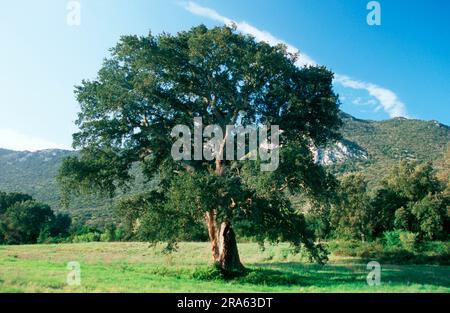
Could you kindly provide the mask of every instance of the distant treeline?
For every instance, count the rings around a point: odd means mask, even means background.
[[[402,161],[391,169],[390,173],[376,187],[368,188],[368,181],[362,173],[353,173],[345,174],[337,183],[335,196],[330,205],[312,207],[308,215],[314,230],[320,238],[337,238],[370,241],[380,238],[385,238],[403,232],[403,236],[409,236],[410,240],[424,241],[443,240],[449,240],[450,222],[450,185],[448,181],[448,168],[444,168],[440,171],[435,171],[430,163],[422,163],[414,161]]]

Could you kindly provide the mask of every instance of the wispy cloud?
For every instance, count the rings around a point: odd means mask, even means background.
[[[252,35],[258,41],[266,42],[271,45],[283,44],[287,47],[287,51],[298,55],[297,66],[312,65],[318,64],[314,59],[305,53],[301,53],[299,49],[277,38],[268,32],[259,29],[245,22],[237,22],[227,17],[223,16],[213,9],[201,6],[191,1],[181,3],[186,10],[196,15],[205,17],[212,20],[222,23],[229,26],[235,25],[237,30],[245,34]],[[396,117],[401,116],[406,117],[408,116],[405,104],[399,100],[399,98],[392,90],[379,86],[375,84],[357,80],[345,75],[335,74],[335,78],[334,82],[348,88],[367,91],[369,95],[376,99],[385,112],[391,117]]]
[[[12,129],[0,129],[0,147],[6,149],[21,151],[23,150],[34,151],[53,148],[60,149],[71,149],[63,145],[58,144],[39,138],[31,136],[24,134]]]
[[[378,100],[378,101],[386,113],[388,113],[390,117],[396,117],[401,116],[406,117],[408,116],[405,104],[399,100],[398,96],[392,91],[388,89],[378,86],[374,84],[356,80],[349,77],[345,75],[335,74],[335,81],[345,87],[356,89],[365,90],[373,97]]]

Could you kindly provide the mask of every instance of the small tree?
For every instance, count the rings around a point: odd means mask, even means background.
[[[438,195],[433,195],[430,193],[421,200],[417,202],[412,205],[411,211],[417,222],[417,227],[419,231],[420,235],[431,240],[442,238],[445,233],[445,229],[444,228],[446,221],[447,216],[446,207],[444,202],[442,196]]]
[[[314,244],[314,237],[307,230],[303,216],[290,205],[287,194],[303,192],[320,198],[321,192],[327,189],[327,176],[321,167],[315,164],[309,148],[310,144],[321,145],[338,136],[339,121],[337,99],[332,89],[333,74],[322,67],[310,67],[298,68],[295,64],[296,56],[287,52],[284,46],[272,46],[236,32],[234,28],[220,27],[208,29],[202,25],[174,35],[124,36],[112,51],[112,57],[105,61],[95,81],[84,81],[76,89],[76,95],[81,107],[77,122],[80,131],[74,135],[74,147],[80,149],[80,156],[66,159],[61,169],[59,179],[65,191],[91,191],[95,189],[111,193],[131,180],[130,167],[137,162],[148,179],[157,179],[158,187],[128,202],[131,212],[125,214],[130,220],[129,225],[148,240],[176,242],[197,221],[204,220],[209,234],[213,259],[224,271],[242,270],[233,225],[248,221],[248,229],[260,239],[288,240],[297,247],[303,243],[318,262],[323,260],[321,249]],[[256,127],[277,125],[281,128],[279,168],[273,172],[260,172],[261,160],[243,162],[236,160],[211,159],[174,160],[170,152],[174,141],[170,134],[175,125],[182,124],[193,130],[197,125],[192,120],[200,116],[204,125],[218,125],[223,130],[229,125],[252,126]],[[237,135],[229,132],[220,141],[215,156],[227,152],[225,140]]]
[[[56,213],[50,222],[49,227],[49,232],[50,236],[55,237],[65,237],[69,235],[71,225],[72,221],[70,215],[63,213]]]
[[[31,243],[35,243],[41,232],[47,225],[49,225],[53,218],[53,212],[48,205],[42,204],[32,200],[28,200],[23,202],[17,202],[6,209],[6,211],[2,216],[0,223],[0,232],[2,235],[4,242],[10,244]]]
[[[32,200],[32,197],[30,195],[18,193],[12,193],[0,192],[0,214],[3,214],[6,210],[9,207],[16,203],[25,201]]]
[[[383,183],[383,186],[397,194],[397,197],[405,202],[415,202],[422,199],[424,197],[429,193],[436,193],[441,191],[441,185],[437,179],[431,163],[423,163],[415,161],[402,161],[396,167],[395,165],[387,178]]]
[[[332,224],[336,225],[336,231],[338,235],[349,238],[359,239],[363,241],[368,240],[372,235],[374,230],[372,209],[369,196],[367,194],[367,183],[362,174],[352,174],[354,173],[344,175],[340,182],[339,188],[338,189],[340,201],[339,203],[332,212],[331,217]]]
[[[395,211],[394,220],[394,227],[397,229],[409,231],[417,231],[416,223],[414,219],[414,217],[410,211],[410,209],[402,206]]]
[[[395,166],[390,174],[382,184],[382,189],[379,190],[373,202],[374,207],[381,216],[385,216],[383,224],[390,227],[389,218],[392,214],[392,210],[395,210],[393,222],[395,228],[419,233],[423,238],[434,239],[447,233],[448,213],[446,212],[449,200],[444,179],[439,180],[434,169],[430,163],[422,163],[414,161],[411,162],[403,161]],[[439,171],[442,174],[445,168],[445,167]]]
[[[373,210],[373,214],[374,236],[379,236],[383,234],[383,232],[393,230],[394,228],[407,229],[411,222],[409,217],[410,213],[406,214],[404,206],[407,206],[408,201],[405,197],[401,196],[388,187],[384,187],[376,191],[374,196],[370,203]]]

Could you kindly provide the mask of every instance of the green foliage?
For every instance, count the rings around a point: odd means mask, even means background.
[[[49,206],[33,200],[31,196],[23,194],[0,192],[0,243],[15,244],[27,243],[46,242],[51,238],[60,238],[68,236],[71,223],[71,218],[65,214],[54,214]]]
[[[335,240],[327,243],[327,247],[333,255],[344,257],[357,257],[366,260],[376,260],[383,264],[431,264],[450,265],[450,243],[437,241],[431,242],[423,242],[417,239],[417,235],[413,233],[407,232],[396,231],[394,232],[386,232],[384,238],[380,240],[376,240],[369,242],[364,242],[353,240]]]
[[[68,208],[81,224],[86,220],[100,221],[102,226],[111,224],[112,207],[117,206],[120,223],[116,229],[109,225],[102,231],[75,232],[74,241],[144,240],[153,242],[168,241],[171,246],[178,240],[207,240],[203,218],[204,211],[217,209],[219,220],[231,221],[238,234],[256,241],[290,241],[298,250],[303,244],[320,260],[326,251],[314,243],[315,237],[327,238],[332,234],[339,237],[365,240],[397,234],[397,243],[387,245],[412,252],[418,240],[448,239],[450,224],[450,188],[448,170],[450,129],[438,123],[397,118],[386,121],[365,121],[343,114],[342,140],[352,149],[361,148],[368,152],[368,160],[351,159],[329,166],[330,172],[340,174],[358,170],[364,174],[344,175],[339,184],[321,166],[314,164],[308,144],[320,145],[338,138],[337,98],[331,89],[332,73],[321,67],[295,68],[295,56],[288,54],[283,46],[271,47],[226,27],[209,29],[200,26],[174,36],[166,34],[142,37],[126,36],[121,39],[93,81],[83,81],[75,93],[82,108],[77,121],[81,131],[74,135],[74,144],[81,152],[49,150],[34,153],[0,150],[0,186],[6,190],[24,191],[60,210],[55,175],[60,164],[59,177],[63,196],[73,192],[76,196]],[[180,123],[192,126],[192,116],[202,116],[205,124],[234,124],[239,110],[247,111],[247,116],[239,118],[243,125],[278,124],[284,129],[279,170],[272,173],[260,173],[258,162],[222,162],[223,174],[216,175],[217,164],[208,161],[175,163],[169,158],[171,142],[169,133],[173,125]],[[45,206],[34,201],[29,195],[0,193],[1,242],[47,242],[63,240],[69,235],[70,218],[65,215],[49,213]],[[81,194],[91,191],[117,197],[112,200],[87,198]],[[32,216],[32,206],[39,217]],[[337,184],[338,196],[333,199]]]
[[[417,247],[418,242],[418,238],[417,234],[410,232],[401,232],[399,236],[400,242],[403,248],[408,251],[415,251]]]
[[[347,174],[341,179],[338,191],[339,195],[339,201],[336,207],[335,206],[331,213],[331,224],[334,225],[336,234],[345,238],[358,239],[364,241],[370,239],[373,233],[373,208],[372,210],[370,199],[367,193],[367,184],[362,174]]]
[[[217,280],[221,280],[224,279],[223,273],[219,267],[215,265],[204,268],[199,268],[193,271],[191,275],[192,275],[192,278],[203,281]]]
[[[413,204],[411,208],[411,211],[414,216],[418,226],[418,230],[421,236],[431,240],[444,238],[448,235],[449,229],[445,230],[446,220],[448,218],[445,203],[442,196],[429,193],[429,194],[419,201]]]
[[[73,236],[73,237],[71,240],[72,243],[94,242],[98,242],[101,241],[101,236],[103,235],[99,232],[88,232],[90,233],[81,234]]]
[[[447,185],[437,177],[436,172],[429,162],[423,163],[415,161],[402,161],[392,168],[386,177],[382,179],[372,192],[368,192],[366,181],[362,173],[350,174],[343,175],[340,179],[337,198],[328,215],[326,211],[322,211],[322,218],[329,218],[331,229],[337,238],[363,239],[371,239],[384,237],[385,247],[396,247],[410,251],[414,251],[415,243],[419,240],[447,240],[450,231],[449,214],[450,193]],[[313,210],[312,218],[315,219]]]
[[[237,284],[266,285],[264,286],[282,286],[299,285],[303,283],[302,277],[300,275],[296,275],[292,273],[263,268],[256,268],[248,269],[242,272],[231,274],[227,272],[223,272],[220,267],[214,265],[206,268],[200,268],[193,271],[192,278],[202,281],[225,281]]]
[[[441,186],[438,181],[431,163],[410,162],[402,161],[398,165],[393,167],[386,180],[382,183],[385,188],[389,189],[400,197],[410,202],[415,202],[421,199],[430,193],[436,193],[441,191]]]
[[[71,221],[72,223],[71,218],[68,214],[62,213],[59,213],[55,214],[53,219],[49,226],[49,232],[50,236],[55,237],[66,237],[69,235],[70,231]]]
[[[0,192],[0,214],[2,214],[11,206],[17,203],[32,200],[32,198],[30,195],[18,193],[10,193]]]
[[[329,167],[334,173],[341,174],[354,171],[362,171],[367,179],[369,191],[375,189],[378,184],[400,160],[434,161],[434,167],[437,171],[437,176],[441,184],[450,186],[449,182],[450,138],[450,127],[431,121],[425,121],[405,119],[396,119],[384,121],[371,121],[356,119],[342,112],[343,124],[341,131],[344,139],[360,147],[368,152],[368,160],[361,160],[347,159],[343,163],[337,162]],[[21,191],[44,203],[48,203],[55,211],[70,213],[74,220],[87,221],[103,226],[113,221],[113,212],[110,200],[83,195],[71,198],[67,209],[60,207],[60,192],[56,181],[56,177],[63,158],[68,156],[77,155],[77,152],[54,149],[34,152],[22,152],[0,149],[0,189],[8,192]],[[379,211],[388,213],[376,227],[376,236],[381,236],[384,231],[393,228],[392,208],[387,208]],[[145,185],[140,182],[131,187],[126,196],[148,189]],[[317,234],[325,237],[329,232],[326,224],[328,220],[318,219],[324,228]],[[135,167],[132,171],[139,181],[143,180],[139,169]],[[407,204],[402,199],[403,203],[394,203],[393,207],[398,208]],[[379,197],[388,197],[392,191],[386,190],[388,194]],[[447,153],[442,157],[445,148]],[[383,146],[388,145],[389,149]]]
[[[384,190],[390,190],[393,196],[386,200],[383,207],[397,208],[394,214],[394,225],[396,228],[410,231],[418,233],[420,237],[432,240],[434,239],[445,238],[449,231],[446,227],[447,223],[448,215],[446,203],[449,201],[449,197],[438,180],[430,163],[406,162],[402,162],[394,168],[392,172],[383,183]],[[378,201],[378,203],[383,203],[383,201]]]
[[[15,151],[0,149],[0,190],[11,193],[20,191],[31,196],[38,201],[44,203],[49,204],[55,212],[70,214],[74,220],[78,220],[83,222],[89,220],[89,222],[103,225],[112,220],[112,212],[109,200],[92,196],[82,195],[72,199],[69,206],[65,208],[61,206],[61,193],[59,189],[56,177],[63,158],[70,156],[76,155],[77,151],[72,151],[52,149],[33,152],[23,151]]]
[[[380,188],[375,193],[371,200],[371,206],[373,210],[373,218],[372,222],[374,227],[374,236],[377,237],[381,236],[385,232],[396,228],[405,229],[411,229],[407,226],[411,224],[411,219],[407,212],[403,207],[407,201],[392,190],[388,188]]]
[[[396,247],[399,247],[401,244],[400,237],[400,233],[403,231],[396,230],[394,231],[387,231],[383,233],[383,242],[384,246],[388,249]]]
[[[384,225],[384,227],[378,227],[378,232],[389,230],[398,229],[417,233],[420,238],[425,238],[431,240],[447,238],[449,232],[448,221],[448,213],[447,209],[450,197],[446,192],[443,186],[438,180],[430,163],[408,162],[403,161],[397,166],[392,169],[392,171],[382,183],[382,187],[377,192],[373,201],[373,206],[378,212],[377,216],[379,225]]]
[[[168,200],[161,192],[153,191],[125,198],[118,203],[117,210],[118,214],[122,217],[124,228],[130,239],[134,239],[155,242],[174,242],[179,239],[193,241],[202,241],[207,239],[206,235],[205,228],[200,222],[202,221],[202,210],[195,206],[195,194],[193,189],[183,189],[189,186],[186,184],[177,185],[175,184]],[[181,187],[176,192],[175,186]],[[181,178],[176,181],[182,184]],[[195,188],[195,183],[190,185]],[[186,174],[185,178],[190,178]],[[180,197],[184,197],[185,202]],[[167,216],[174,217],[168,219]]]
[[[394,224],[395,228],[403,230],[415,230],[415,225],[414,218],[409,209],[406,208],[402,206],[395,211],[395,215]]]
[[[103,237],[101,241],[113,242],[119,239],[117,235],[117,229],[115,225],[113,224],[107,224],[105,228],[104,234],[102,234]]]
[[[0,232],[4,242],[9,244],[30,243],[35,243],[43,227],[51,222],[53,214],[49,206],[30,200],[21,202],[17,202],[7,208],[1,219],[0,228]]]
[[[388,250],[403,249],[410,252],[414,252],[416,250],[418,242],[418,237],[416,233],[406,231],[396,230],[394,231],[387,231],[383,233],[383,246]]]

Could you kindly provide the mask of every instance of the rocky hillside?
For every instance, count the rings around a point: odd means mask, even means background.
[[[35,199],[49,204],[57,211],[64,211],[60,205],[60,200],[59,191],[56,179],[59,167],[64,157],[75,154],[75,152],[66,150],[52,149],[38,151],[34,152],[24,151],[13,151],[0,148],[0,190],[10,192],[20,192],[32,195]],[[112,215],[108,205],[108,201],[96,199],[92,197],[83,197],[73,202],[68,209],[72,215],[83,220],[103,220]]]
[[[450,127],[435,121],[426,121],[401,118],[397,118],[381,121],[361,120],[344,113],[342,117],[344,125],[341,131],[344,140],[326,149],[324,154],[328,156],[321,162],[329,166],[336,174],[352,171],[363,171],[372,183],[378,182],[394,164],[402,160],[434,161],[443,156],[450,143]],[[324,162],[327,160],[335,160],[332,162]]]

